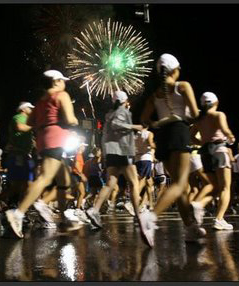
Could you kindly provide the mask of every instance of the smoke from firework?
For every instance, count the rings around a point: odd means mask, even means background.
[[[36,7],[33,19],[33,26],[36,39],[39,41],[39,50],[43,57],[44,61],[50,65],[55,65],[65,67],[65,62],[68,54],[76,44],[74,38],[74,36],[78,34],[80,29],[84,27],[89,23],[90,19],[99,19],[103,17],[109,17],[109,15],[113,15],[112,5],[93,5],[81,4],[67,5],[53,4],[51,5],[41,5]]]

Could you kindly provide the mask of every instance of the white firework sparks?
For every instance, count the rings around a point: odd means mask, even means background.
[[[124,89],[129,94],[134,94],[144,86],[143,78],[148,76],[152,69],[148,64],[154,60],[150,58],[151,50],[149,49],[148,42],[142,37],[141,32],[137,32],[132,26],[125,26],[119,22],[113,22],[109,19],[105,24],[102,19],[99,23],[93,22],[93,25],[88,25],[88,28],[81,32],[80,36],[75,38],[77,46],[70,55],[68,53],[68,61],[67,68],[71,69],[70,79],[74,79],[81,78],[82,82],[80,87],[89,86],[91,93],[94,91],[96,96],[103,95],[103,99],[107,93],[112,95],[114,90]]]

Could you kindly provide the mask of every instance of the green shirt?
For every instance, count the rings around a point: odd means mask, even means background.
[[[8,146],[11,151],[19,153],[27,154],[31,152],[33,144],[32,139],[33,139],[33,135],[32,131],[25,132],[21,131],[17,131],[16,128],[17,123],[27,124],[27,115],[21,113],[14,115],[10,123],[9,128],[9,135]]]

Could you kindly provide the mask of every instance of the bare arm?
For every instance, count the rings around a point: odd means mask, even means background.
[[[156,147],[156,145],[154,141],[154,136],[153,132],[150,132],[148,138],[148,142],[151,148],[151,149],[155,149]]]
[[[222,112],[218,112],[218,121],[219,127],[227,138],[228,138],[229,142],[230,143],[234,143],[235,141],[235,137],[232,132],[229,128],[227,121],[226,115]]]
[[[65,123],[71,125],[78,125],[78,121],[76,117],[75,116],[73,107],[69,94],[66,92],[62,92],[59,96],[58,98],[60,103],[62,112],[65,120]]]
[[[200,145],[202,144],[201,140],[196,137],[197,132],[198,134],[198,129],[196,124],[195,124],[191,127],[190,132],[190,134],[191,140],[193,144]]]
[[[228,152],[229,156],[231,162],[235,162],[235,159],[232,152],[231,148],[228,148]]]
[[[32,128],[33,127],[26,124],[20,123],[16,123],[16,130],[18,131],[27,132],[31,130]]]
[[[32,128],[31,124],[29,124],[29,117],[30,117],[29,115],[25,124],[25,121],[22,121],[22,119],[19,119],[19,118],[15,120],[15,127],[16,131],[27,132],[31,130]]]
[[[179,90],[180,92],[184,97],[186,105],[189,107],[191,114],[192,117],[194,118],[198,117],[199,113],[199,112],[195,97],[194,92],[190,84],[191,83],[189,83],[185,81],[181,81],[179,85]]]

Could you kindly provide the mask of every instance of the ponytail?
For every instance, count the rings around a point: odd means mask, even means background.
[[[173,109],[172,103],[170,98],[169,95],[168,85],[167,85],[166,81],[168,74],[168,72],[165,66],[161,66],[161,69],[159,75],[160,77],[161,87],[163,91],[165,102],[170,111],[171,115],[174,114]]]
[[[202,118],[207,114],[209,109],[214,105],[210,103],[206,103],[206,104],[201,106],[201,109],[199,115],[197,119],[201,119]]]

